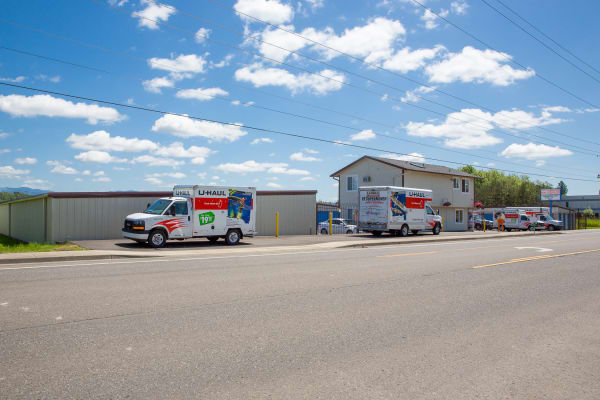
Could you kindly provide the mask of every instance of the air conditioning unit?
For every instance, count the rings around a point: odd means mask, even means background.
[[[363,182],[371,182],[371,177],[369,176],[364,176],[363,178]]]

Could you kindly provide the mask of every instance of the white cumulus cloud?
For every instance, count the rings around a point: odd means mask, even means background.
[[[21,165],[31,165],[36,164],[38,160],[36,158],[28,157],[25,157],[21,158],[17,158],[15,159],[15,163]]]
[[[148,61],[149,66],[153,69],[162,70],[177,74],[194,74],[201,73],[205,71],[206,60],[201,56],[194,54],[189,54],[187,55],[181,54],[175,58],[150,58]]]
[[[75,160],[76,159],[83,162],[102,163],[106,164],[107,163],[116,163],[127,162],[127,159],[114,157],[110,153],[103,151],[99,151],[93,150],[91,151],[83,152],[75,156]]]
[[[54,117],[77,118],[86,119],[89,124],[95,124],[99,122],[111,123],[123,120],[126,117],[113,108],[99,106],[95,104],[75,103],[48,95],[35,95],[31,96],[15,95],[0,96],[0,110],[13,116],[22,117],[32,117],[41,116]]]
[[[251,144],[254,145],[262,143],[273,143],[273,140],[269,138],[261,137],[263,138],[257,138],[251,141]]]
[[[363,130],[357,133],[350,136],[350,139],[354,141],[363,141],[375,139],[376,135],[371,129],[366,129],[368,130]]]
[[[238,0],[234,6],[235,11],[244,14],[238,14],[242,19],[251,22],[256,22],[256,21],[244,15],[245,14],[273,24],[282,24],[292,20],[294,13],[292,8],[290,5],[281,3],[279,0]]]
[[[240,163],[227,163],[221,164],[215,167],[214,168],[227,173],[239,173],[241,174],[257,172],[266,172],[270,174],[302,175],[309,175],[309,172],[305,170],[295,169],[290,169],[286,163],[263,163],[252,160],[250,160]]]
[[[525,70],[519,69],[515,69],[509,65],[509,61],[512,57],[507,54],[488,49],[484,50],[477,49],[467,45],[460,53],[448,53],[443,60],[429,65],[425,69],[430,81],[438,83],[448,83],[459,81],[467,83],[471,82],[482,83],[486,82],[496,86],[507,86],[513,84],[515,81],[529,78],[535,75],[535,71],[531,69]]]
[[[202,89],[204,88],[190,89],[180,90],[176,93],[176,97],[184,99],[195,99],[201,101],[206,101],[210,100],[215,97],[220,96],[227,96],[229,93],[221,88],[216,87],[210,88]]]
[[[210,36],[211,30],[203,27],[199,29],[198,30],[195,35],[195,41],[198,43],[204,43]]]
[[[21,178],[22,175],[27,175],[31,171],[27,170],[15,169],[15,168],[9,165],[10,166],[0,166],[0,178],[3,179],[10,179]]]
[[[175,136],[184,138],[197,137],[204,137],[211,141],[224,141],[233,142],[248,133],[244,131],[238,126],[232,125],[225,125],[213,122],[195,120],[187,117],[168,114],[155,121],[152,130],[156,132],[161,132],[168,133]]]
[[[145,90],[150,92],[159,94],[162,93],[162,88],[172,88],[174,85],[174,81],[168,77],[157,77],[150,80],[146,80],[142,82],[142,84]]]
[[[71,134],[65,141],[73,148],[83,150],[117,151],[120,152],[131,152],[152,151],[157,149],[158,145],[150,140],[134,138],[127,138],[119,136],[112,136],[107,132],[103,130],[99,130],[86,135]]]
[[[153,153],[159,156],[165,157],[182,158],[191,158],[192,164],[196,164],[200,165],[205,163],[207,157],[214,153],[211,149],[201,146],[192,146],[185,148],[182,143],[178,142],[174,142],[168,146],[160,147]]]
[[[174,9],[161,4],[158,4],[152,0],[141,0],[141,4],[145,6],[144,10],[133,12],[131,16],[138,19],[138,26],[154,30],[158,28],[158,22],[166,22],[171,15],[175,13]]]
[[[296,75],[286,70],[280,68],[266,67],[259,63],[256,63],[236,70],[235,75],[235,79],[239,81],[251,82],[255,87],[272,86],[281,86],[285,87],[295,94],[305,91],[311,92],[315,94],[322,95],[332,91],[336,91],[340,89],[345,81],[345,75],[328,69],[320,71],[318,75],[306,73],[301,73]]]
[[[500,153],[503,156],[509,158],[521,158],[529,160],[536,160],[555,157],[569,156],[573,154],[571,151],[555,146],[550,146],[542,144],[529,143],[523,144],[514,143],[510,145]]]
[[[290,155],[290,160],[308,162],[313,162],[320,161],[322,160],[318,158],[313,156],[307,155],[302,152],[297,152]]]

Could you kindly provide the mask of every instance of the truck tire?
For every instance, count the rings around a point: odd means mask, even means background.
[[[548,231],[554,231],[555,229],[556,228],[552,225],[549,225],[548,227]]]
[[[347,229],[346,234],[353,234],[353,231],[352,230],[348,230]]]
[[[407,225],[403,225],[400,230],[399,232],[398,230],[399,236],[404,237],[406,237],[408,234],[409,229]]]
[[[210,236],[206,238],[212,243],[214,243],[218,241],[219,237],[217,236]]]
[[[441,230],[441,228],[440,224],[436,224],[433,229],[432,233],[434,234],[432,235],[439,235]]]
[[[241,237],[241,234],[239,230],[235,229],[230,229],[227,233],[225,237],[225,242],[226,240],[227,245],[238,245]]]
[[[378,236],[377,237],[382,235],[382,232],[380,231],[373,231],[371,232],[374,236]]]
[[[152,248],[159,248],[163,247],[167,240],[167,238],[165,232],[161,229],[155,229],[150,232],[148,239],[148,242]]]
[[[324,235],[326,235],[328,233],[327,230],[328,229],[322,228],[320,233]]]
[[[530,225],[527,229],[527,230],[532,231],[536,230],[534,229],[536,228],[532,225]]]

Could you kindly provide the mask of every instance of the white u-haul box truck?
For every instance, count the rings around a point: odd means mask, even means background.
[[[432,190],[385,186],[366,186],[359,188],[359,230],[372,233],[377,236],[388,231],[391,235],[407,236],[409,231],[416,235],[419,231],[432,231],[435,235],[439,234],[442,228],[442,219],[427,203],[432,201]]]
[[[167,240],[205,237],[214,242],[223,237],[228,245],[236,245],[245,236],[254,236],[256,223],[256,189],[251,187],[206,186],[192,185],[179,185],[174,187],[172,197],[161,198],[153,202],[143,212],[128,215],[124,221],[123,236],[141,243],[147,242],[153,247],[158,248],[163,246]]]

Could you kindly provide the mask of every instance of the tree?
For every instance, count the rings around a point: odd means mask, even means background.
[[[561,196],[567,195],[568,191],[568,188],[566,184],[561,180],[558,184],[559,189],[560,187],[561,192]]]
[[[592,218],[594,217],[594,211],[590,208],[588,208],[583,211],[583,214],[585,217]]]
[[[471,165],[461,168],[462,171],[476,176],[480,179],[475,179],[475,201],[482,202],[485,207],[527,206],[537,206],[541,205],[540,194],[540,189],[553,187],[550,183],[530,180],[529,176],[508,175],[496,170],[483,171],[476,169]]]

